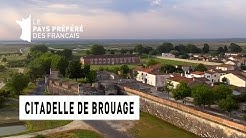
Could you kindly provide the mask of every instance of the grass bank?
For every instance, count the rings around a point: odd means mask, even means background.
[[[71,131],[66,131],[52,134],[46,135],[45,136],[39,135],[33,138],[102,138],[104,137],[100,135],[95,132],[87,130],[69,130]]]
[[[149,114],[144,112],[141,112],[140,119],[135,125],[134,127],[129,130],[129,132],[133,137],[142,138],[178,138],[182,137],[183,138],[198,138],[198,136],[179,128],[167,122]]]

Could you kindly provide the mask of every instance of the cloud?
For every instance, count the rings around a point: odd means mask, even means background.
[[[161,0],[152,0],[151,5],[152,6],[160,6],[161,4]]]
[[[246,21],[244,15],[246,15],[246,10],[243,5],[246,5],[246,0],[216,0],[218,1],[210,0],[190,0],[188,1],[180,0],[103,0],[99,1],[95,0],[87,1],[77,0],[60,0],[59,2],[54,0],[32,0],[22,1],[13,0],[4,3],[0,5],[0,12],[5,14],[0,14],[0,39],[4,39],[9,38],[14,39],[18,39],[20,34],[20,29],[15,22],[15,20],[27,17],[30,13],[33,17],[41,19],[42,24],[57,25],[68,24],[84,24],[85,30],[82,35],[83,38],[199,38],[242,37],[246,37],[246,32],[242,31],[245,27]]]

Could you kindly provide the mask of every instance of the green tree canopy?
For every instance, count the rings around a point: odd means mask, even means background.
[[[184,104],[185,102],[185,98],[191,95],[191,89],[188,85],[188,84],[182,81],[181,80],[180,85],[179,83],[176,89],[173,89],[172,93],[175,100],[182,100]]]
[[[72,79],[76,79],[76,82],[78,78],[82,78],[83,76],[83,71],[81,66],[82,66],[80,62],[78,61],[70,61],[68,65],[68,68],[66,70],[66,75],[67,77]]]
[[[214,101],[214,94],[210,87],[206,86],[208,85],[201,84],[199,85],[195,85],[197,86],[192,87],[192,94],[191,94],[194,99],[193,100],[194,104],[199,106],[203,106],[201,107],[205,108],[205,105],[211,105]]]
[[[216,101],[218,101],[224,99],[229,95],[229,96],[232,95],[232,89],[229,88],[229,86],[222,84],[215,86],[214,92],[215,94],[216,99],[215,97]]]
[[[93,55],[103,55],[107,52],[106,51],[102,45],[93,45],[90,49],[90,53]]]
[[[202,72],[207,71],[207,67],[203,64],[199,64],[195,67],[195,71],[201,71]]]
[[[142,54],[144,50],[144,46],[143,48],[142,44],[139,44],[134,47],[135,52],[139,53],[137,54]]]
[[[233,52],[238,53],[242,51],[242,48],[238,45],[234,43],[231,43],[229,47],[230,51]]]
[[[156,48],[156,50],[158,54],[165,53],[169,53],[170,51],[174,49],[173,44],[168,42],[164,42],[164,43]]]
[[[11,93],[12,96],[17,96],[21,94],[22,90],[28,86],[29,80],[27,76],[21,73],[17,73],[15,74],[8,80],[6,84],[7,88]]]
[[[205,43],[202,50],[204,54],[205,53],[209,53],[209,51],[210,49],[208,44],[206,43]]]
[[[35,45],[30,48],[30,52],[38,51],[44,53],[48,51],[48,47],[46,45],[42,44],[38,45]]]
[[[239,108],[238,103],[233,99],[231,95],[227,95],[226,98],[219,101],[219,106],[222,111],[226,111],[229,113],[229,117],[231,115],[231,111],[236,110]]]

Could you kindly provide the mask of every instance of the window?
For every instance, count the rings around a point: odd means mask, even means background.
[[[214,82],[213,78],[212,81],[213,82]]]

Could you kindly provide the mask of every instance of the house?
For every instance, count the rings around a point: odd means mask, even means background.
[[[165,82],[166,79],[170,77],[170,75],[165,73],[160,72],[161,65],[157,64],[158,65],[154,65],[146,68],[141,67],[137,67],[136,70],[138,73],[137,78],[136,76],[136,80],[141,82],[147,84],[151,85],[157,88],[162,88],[164,86]]]
[[[175,58],[175,55],[174,55],[170,53],[162,53],[162,57],[169,58]]]
[[[203,78],[205,73],[200,71],[196,71],[191,73],[190,72],[190,76],[193,78]]]
[[[182,74],[180,75],[171,75],[171,77],[166,80],[168,81],[172,81],[170,82],[174,85],[173,86],[174,89],[178,87],[177,86],[181,83],[179,82],[184,82],[188,84],[190,86],[194,86],[198,84],[208,84],[209,82],[209,80],[203,77],[204,78],[188,78],[184,76],[182,76]]]
[[[82,64],[97,65],[107,65],[124,64],[136,64],[140,63],[140,57],[136,55],[132,54],[119,55],[115,54],[117,55],[91,55],[85,56],[80,58],[80,60]]]
[[[217,70],[219,71],[210,70],[208,71],[206,71],[204,75],[204,77],[208,79],[210,82],[211,83],[220,82],[220,76],[224,75],[227,73],[225,71]]]
[[[232,65],[236,67],[241,67],[241,63],[237,61],[233,61],[229,60],[230,61],[226,61],[225,64],[230,65]]]
[[[220,81],[222,82],[224,81],[222,81],[224,77],[225,79],[226,77],[226,83],[230,85],[233,85],[239,87],[246,87],[246,76],[245,76],[239,72],[230,72],[230,73],[220,76]]]
[[[227,71],[231,71],[235,70],[235,67],[232,65],[224,64],[220,64],[222,65],[217,65],[216,68],[218,70]]]

